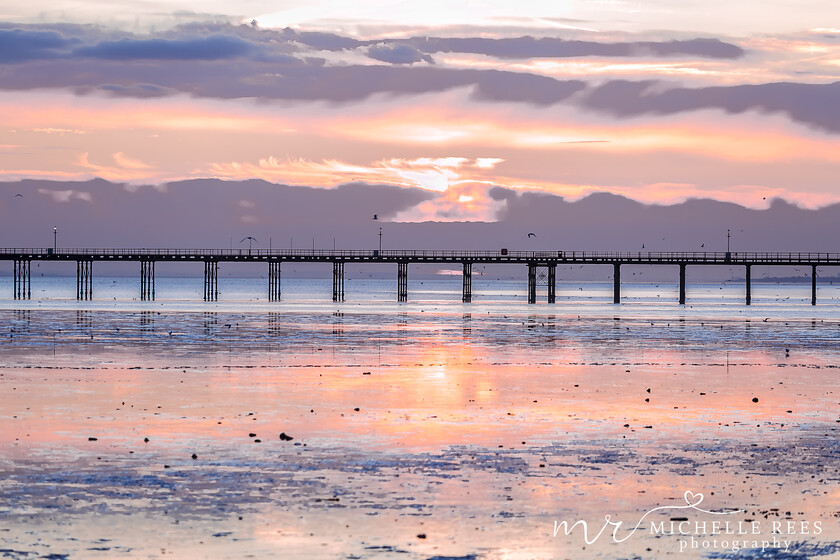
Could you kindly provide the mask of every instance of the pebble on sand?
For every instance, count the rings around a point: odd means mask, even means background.
[[[197,454],[193,453],[192,456],[191,456],[193,460],[194,460],[198,458]]]
[[[89,436],[88,441],[98,441],[98,438],[94,437],[90,437]]]
[[[752,402],[754,403],[758,403],[759,401],[760,400],[756,397],[753,397]]]
[[[279,439],[282,441],[290,441],[294,439],[293,437],[288,435],[284,432],[281,432],[280,436],[279,434]]]

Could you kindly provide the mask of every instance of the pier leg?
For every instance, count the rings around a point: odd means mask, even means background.
[[[745,267],[745,278],[746,300],[746,305],[751,305],[751,264],[746,264]]]
[[[279,301],[281,297],[281,286],[280,282],[281,276],[281,261],[269,261],[269,284],[268,288],[269,294],[269,301]]]
[[[536,264],[530,263],[528,265],[528,304],[536,304]]]
[[[27,260],[14,260],[13,287],[13,291],[14,299],[31,299],[31,261]]]
[[[815,263],[812,267],[812,289],[811,304],[816,305],[817,278],[817,266]]]
[[[337,302],[340,301],[344,301],[344,262],[333,262],[333,301]]]
[[[619,304],[621,300],[620,287],[621,280],[620,265],[619,263],[614,263],[614,303]]]
[[[398,262],[398,289],[397,298],[399,302],[403,302],[407,301],[407,286],[408,266],[408,262]]]
[[[462,302],[466,303],[471,302],[471,276],[472,262],[464,262],[463,265],[462,297]]]
[[[556,265],[550,264],[548,266],[548,293],[547,295],[548,303],[556,303]]]
[[[141,301],[154,300],[155,298],[155,274],[154,270],[155,266],[155,261],[151,260],[141,260]]]
[[[679,300],[679,304],[685,304],[686,300],[686,264],[680,264],[680,277]]]
[[[92,260],[77,260],[77,299],[82,300],[87,300],[92,299]]]
[[[205,261],[204,288],[204,301],[217,301],[218,297],[218,261]]]
[[[14,260],[13,285],[13,291],[14,299],[31,299],[31,260]]]

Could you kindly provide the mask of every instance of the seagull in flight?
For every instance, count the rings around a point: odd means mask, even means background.
[[[19,197],[23,198],[23,195],[21,193],[17,193],[15,196],[15,197]]]
[[[528,238],[535,237],[536,237],[536,234],[532,232],[529,232],[527,236]]]

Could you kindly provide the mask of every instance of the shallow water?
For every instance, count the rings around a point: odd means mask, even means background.
[[[612,284],[560,284],[557,304],[525,305],[523,285],[515,282],[474,283],[474,303],[461,304],[459,279],[409,284],[409,303],[397,305],[390,280],[347,282],[347,302],[331,303],[329,281],[284,281],[283,302],[263,301],[264,279],[223,279],[220,302],[201,302],[201,279],[158,279],[158,301],[136,302],[136,279],[99,279],[91,302],[75,302],[72,279],[42,278],[52,298],[0,302],[0,553],[11,558],[327,558],[837,558],[840,508],[840,414],[840,297],[831,285],[819,288],[820,305],[810,306],[810,286],[756,286],[753,306],[743,306],[741,286],[734,284],[692,286],[687,307],[676,305],[676,286],[627,285],[623,305],[611,304]],[[685,532],[651,534],[651,523],[689,523]],[[568,536],[554,523],[587,521],[589,544],[579,524]],[[607,514],[623,525],[594,539]],[[711,522],[727,520],[731,535]]]

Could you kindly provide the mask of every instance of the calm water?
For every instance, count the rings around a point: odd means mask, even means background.
[[[386,313],[433,309],[457,313],[473,310],[527,314],[537,309],[561,315],[612,315],[616,313],[643,316],[668,317],[711,315],[718,316],[825,318],[840,316],[840,284],[823,284],[818,287],[818,306],[810,306],[810,283],[777,284],[753,283],[751,306],[744,306],[744,285],[737,282],[723,282],[687,285],[687,305],[678,305],[678,285],[666,283],[626,283],[622,285],[622,305],[612,304],[612,282],[557,282],[557,304],[546,307],[546,285],[538,285],[538,304],[527,306],[526,282],[473,276],[473,303],[461,303],[460,275],[447,278],[409,281],[408,303],[396,304],[396,282],[392,279],[345,279],[345,302],[331,302],[332,287],[330,279],[285,278],[282,282],[282,298],[280,302],[269,302],[267,298],[267,280],[263,278],[221,278],[219,284],[219,301],[202,302],[203,282],[201,278],[156,278],[156,301],[140,302],[139,279],[131,277],[93,277],[94,300],[78,303],[74,277],[33,277],[31,301],[12,301],[12,278],[0,276],[0,309],[97,309],[144,310],[155,309],[203,311],[298,311],[331,312],[336,310]]]

